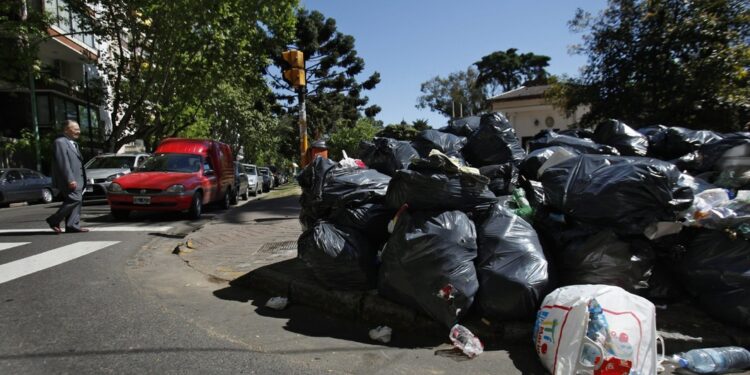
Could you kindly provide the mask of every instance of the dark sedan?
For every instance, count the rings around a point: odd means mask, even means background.
[[[51,178],[33,170],[21,168],[10,168],[6,169],[0,169],[0,207],[7,207],[10,203],[23,202],[36,202],[47,203],[52,202],[58,191],[52,187]]]

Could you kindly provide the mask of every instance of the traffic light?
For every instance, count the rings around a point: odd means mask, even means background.
[[[304,55],[302,51],[294,50],[290,50],[282,52],[282,58],[288,65],[283,70],[283,77],[285,81],[295,88],[305,86],[306,82],[305,78],[304,59]]]

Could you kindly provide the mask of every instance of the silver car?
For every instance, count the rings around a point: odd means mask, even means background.
[[[105,198],[108,187],[114,179],[129,173],[134,169],[142,165],[151,156],[148,154],[141,153],[137,154],[107,154],[99,155],[91,159],[85,166],[87,180],[87,185],[84,192],[84,198],[88,199]]]
[[[252,164],[242,164],[246,176],[248,181],[248,192],[250,196],[255,196],[263,192],[263,187],[262,178],[258,175],[258,171],[256,166]]]

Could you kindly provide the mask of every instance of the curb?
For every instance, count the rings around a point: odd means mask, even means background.
[[[387,325],[396,330],[408,331],[414,334],[446,337],[448,328],[413,309],[394,303],[371,292],[329,290],[316,283],[301,279],[298,272],[281,272],[268,268],[259,268],[229,283],[233,286],[258,290],[274,296],[285,296],[291,301],[351,320],[362,321],[376,325]],[[665,340],[665,346],[670,353],[686,351],[691,349],[735,345],[747,347],[750,343],[750,332],[740,329],[732,329],[712,321],[705,327],[694,327],[690,332],[697,331],[701,335],[695,336],[679,332],[672,329],[656,331]],[[481,320],[469,318],[463,324],[479,337],[485,345],[500,346],[511,344],[528,344],[532,342],[533,321],[509,321],[489,324]],[[296,267],[303,266],[300,261]],[[677,310],[676,314],[684,313]],[[679,306],[674,309],[681,310]]]

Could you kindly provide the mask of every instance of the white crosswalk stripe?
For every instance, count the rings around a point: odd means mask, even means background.
[[[170,226],[93,226],[87,228],[94,232],[165,232],[173,228]],[[51,232],[51,228],[40,228],[34,229],[23,228],[19,229],[0,229],[0,234],[28,233]]]
[[[0,243],[0,251],[9,249],[28,244],[31,242],[10,242],[8,243]]]
[[[121,241],[81,241],[44,252],[15,261],[0,265],[0,284],[61,264],[119,243]]]

